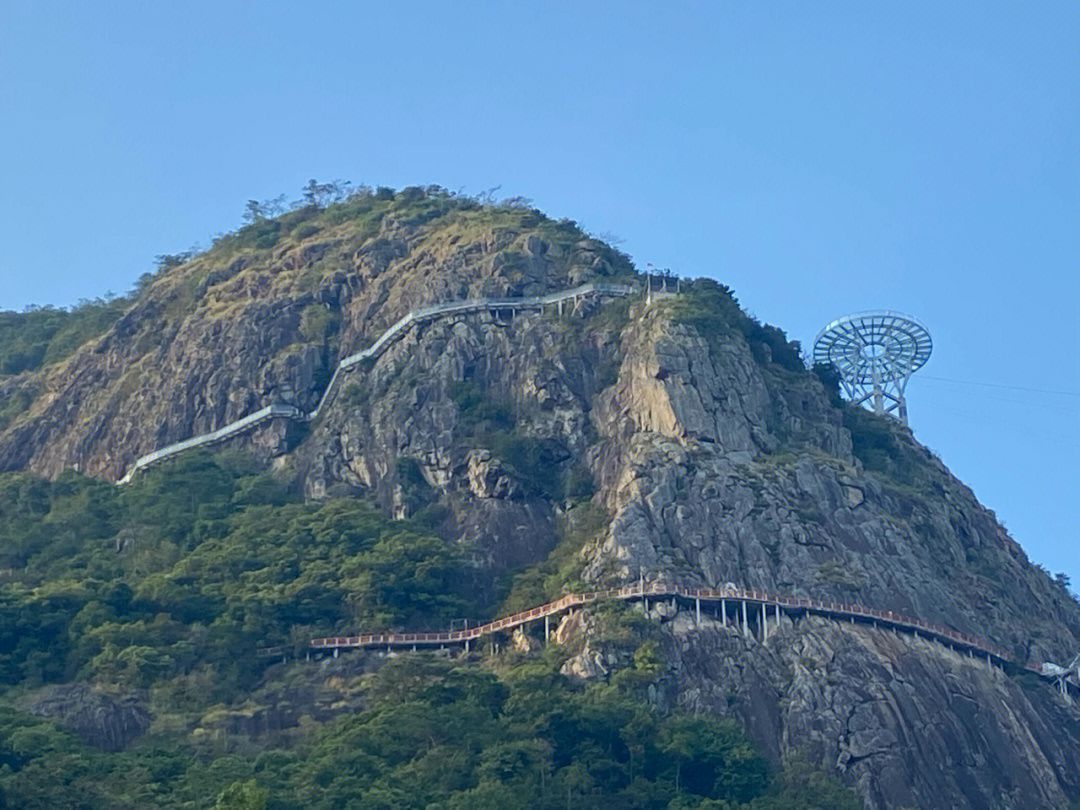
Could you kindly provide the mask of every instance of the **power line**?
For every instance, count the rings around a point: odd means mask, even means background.
[[[979,393],[978,401],[995,402],[1005,402],[1020,405],[1025,408],[1041,408],[1075,415],[1080,414],[1080,403],[1069,404],[1057,404],[1061,401],[1050,401],[1031,398],[1017,398],[1004,393],[990,392]],[[972,392],[959,388],[951,388],[949,389],[932,389],[934,393],[946,393],[961,397],[970,402],[973,396]]]
[[[1068,396],[1080,398],[1080,392],[1074,392],[1042,389],[1000,384],[974,381],[959,380],[924,374],[920,374],[914,379],[926,379],[961,384],[1004,389],[1062,396]]]
[[[1016,433],[1020,433],[1033,438],[1051,438],[1065,441],[1071,443],[1080,443],[1080,436],[1036,429],[1025,426],[1019,427],[1009,420],[994,416],[975,412],[962,408],[957,407],[951,403],[946,404],[938,400],[931,408],[949,411],[965,417],[1004,426]],[[936,397],[931,396],[929,401],[934,402]]]

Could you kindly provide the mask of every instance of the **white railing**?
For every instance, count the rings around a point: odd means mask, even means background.
[[[136,473],[175,455],[197,447],[216,444],[279,417],[297,421],[311,421],[317,418],[339,388],[339,375],[348,372],[364,361],[376,359],[412,327],[450,315],[486,311],[511,310],[541,310],[545,307],[587,296],[601,296],[624,297],[634,293],[635,289],[629,286],[597,283],[588,283],[578,287],[541,296],[510,298],[481,298],[433,305],[412,310],[389,327],[366,349],[348,356],[338,363],[316,407],[307,414],[291,404],[272,404],[215,430],[166,446],[140,457],[117,483],[122,484],[128,483]]]

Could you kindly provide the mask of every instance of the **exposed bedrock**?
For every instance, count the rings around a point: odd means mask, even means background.
[[[115,695],[103,692],[83,683],[72,683],[44,688],[25,700],[25,707],[30,713],[57,720],[60,724],[72,731],[88,744],[104,750],[115,751],[121,750],[146,732],[151,722],[150,716],[134,695]]]
[[[411,330],[374,363],[348,373],[330,408],[301,432],[273,426],[236,440],[287,476],[309,497],[372,496],[392,517],[422,515],[449,542],[467,543],[491,577],[543,560],[566,531],[569,506],[590,497],[599,530],[579,533],[582,577],[601,586],[656,579],[711,586],[735,585],[895,610],[987,639],[1023,660],[1066,662],[1080,649],[1080,604],[1025,556],[988,509],[903,427],[856,419],[835,406],[816,375],[783,363],[734,316],[719,326],[684,316],[675,297],[652,303],[583,301],[561,313],[451,316]],[[619,258],[589,239],[561,246],[528,232],[444,232],[387,221],[373,238],[334,231],[211,271],[198,260],[157,281],[118,324],[64,362],[4,385],[34,388],[31,410],[0,433],[0,467],[56,475],[71,465],[115,481],[140,454],[237,419],[273,401],[313,408],[336,361],[369,345],[387,326],[415,307],[473,296],[534,295],[611,277]],[[690,629],[681,613],[664,626],[669,667],[656,702],[740,719],[777,757],[805,748],[836,766],[873,807],[1045,808],[1080,799],[1080,720],[1049,685],[1010,678],[931,643],[815,619],[785,624],[766,646],[714,627]],[[575,663],[577,677],[600,677],[615,664],[594,654]]]

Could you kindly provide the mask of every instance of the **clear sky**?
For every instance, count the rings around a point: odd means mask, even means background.
[[[574,218],[594,234],[616,234],[632,258],[692,276],[710,275],[732,286],[747,309],[808,345],[824,322],[853,311],[884,307],[912,313],[930,327],[935,355],[908,389],[912,427],[1005,523],[1035,560],[1080,582],[1080,397],[1019,389],[1080,393],[1080,2],[781,3],[397,2],[10,2],[0,6],[0,309],[127,291],[158,253],[178,252],[239,224],[245,200],[297,193],[310,177],[395,186],[426,184],[528,197],[553,216]]]

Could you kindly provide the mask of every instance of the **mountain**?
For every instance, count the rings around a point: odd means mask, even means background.
[[[1080,800],[1080,714],[1069,697],[1022,665],[1070,661],[1080,648],[1080,604],[1023,551],[963,484],[902,425],[841,403],[827,369],[808,370],[783,332],[746,316],[729,288],[707,279],[684,280],[645,296],[645,279],[619,251],[525,205],[485,205],[434,189],[380,190],[255,221],[198,255],[168,260],[129,297],[64,312],[5,313],[0,329],[0,528],[5,615],[0,650],[9,716],[0,734],[7,793],[29,802],[31,775],[80,758],[113,775],[134,767],[146,792],[117,800],[117,806],[199,806],[211,792],[221,806],[290,806],[284,797],[331,806],[499,806],[531,796],[522,806],[593,806],[601,796],[627,807],[849,806],[941,808],[1057,808]],[[549,644],[537,622],[444,657],[372,650],[311,658],[309,638],[364,631],[441,629],[460,617],[480,622],[577,592],[635,584],[744,589],[892,611],[978,639],[1002,653],[994,661],[901,626],[786,609],[766,627],[723,623],[710,602],[700,617],[686,599],[602,603],[556,616]],[[280,410],[212,445],[178,453],[116,485],[145,454],[234,424],[270,405]],[[401,726],[399,750],[373,749],[365,740]],[[486,304],[433,313],[433,306],[467,300]],[[455,738],[455,716],[480,718]]]

